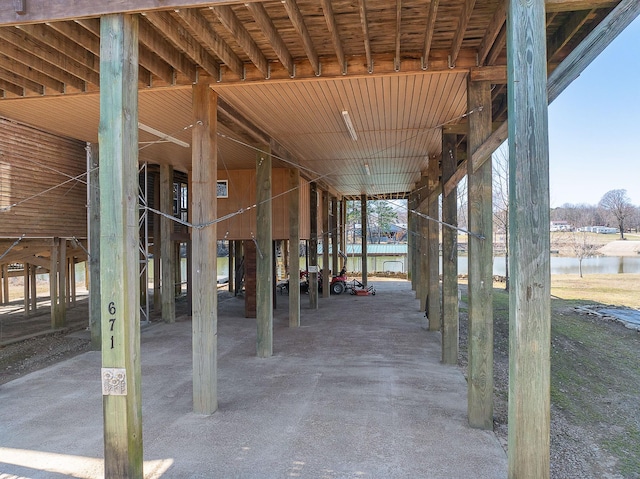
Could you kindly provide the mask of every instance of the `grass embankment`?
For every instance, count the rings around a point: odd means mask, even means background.
[[[640,308],[640,275],[595,275],[582,278],[563,275],[552,279],[551,324],[551,401],[555,411],[560,411],[570,423],[588,432],[597,445],[616,459],[615,472],[627,478],[640,478],[640,342],[640,334],[619,324],[577,311],[574,307],[603,304]],[[508,352],[508,295],[504,290],[494,289],[495,343],[496,363]],[[496,400],[500,401],[507,393],[496,383]]]

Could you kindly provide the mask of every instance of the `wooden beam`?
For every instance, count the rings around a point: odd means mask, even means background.
[[[239,127],[242,131],[256,142],[268,144],[271,140],[269,136],[256,126],[234,107],[221,98],[218,98],[218,110],[235,125]]]
[[[308,245],[308,254],[309,258],[308,271],[308,289],[310,309],[318,309],[318,272],[317,249],[318,227],[317,223],[318,213],[318,205],[317,182],[309,182],[310,206],[310,235]]]
[[[48,44],[46,39],[36,33],[40,30],[31,28],[32,26],[25,26],[21,27],[37,35],[33,37],[25,31],[21,31],[17,29],[0,29],[0,38],[1,38],[46,61],[94,85],[99,86],[99,76],[98,72],[99,68],[98,60],[95,58],[84,59],[80,61],[78,59],[80,52],[76,50],[69,51],[72,56],[62,53],[52,46]],[[57,42],[53,41],[55,46],[60,47]]]
[[[146,19],[174,44],[179,48],[193,61],[199,65],[217,81],[219,77],[220,73],[219,65],[215,62],[211,56],[198,42],[194,41],[188,31],[180,25],[172,16],[167,13],[159,12],[149,12],[144,15]]]
[[[321,75],[319,58],[312,39],[310,35],[302,14],[295,0],[282,0],[288,15],[295,29],[302,41],[305,52],[311,64],[313,70],[316,76]]]
[[[93,0],[75,0],[71,6],[67,0],[28,0],[26,12],[19,15],[14,8],[13,0],[0,0],[0,26],[63,20],[69,20],[80,18],[96,17],[109,14],[137,13],[159,11],[173,9],[201,8],[213,5],[220,5],[239,4],[261,0],[171,0],[170,4],[156,0],[144,0],[109,2],[97,2]]]
[[[439,0],[432,0],[429,3],[429,9],[428,16],[425,29],[425,35],[423,47],[422,52],[422,59],[421,61],[423,70],[429,68],[429,57],[431,49],[431,45],[433,36],[439,3]]]
[[[145,45],[148,49],[163,60],[167,64],[184,74],[192,82],[196,82],[196,66],[183,54],[178,50],[156,31],[151,26],[147,21],[140,21],[139,34],[141,44]],[[168,78],[160,76],[166,81],[173,82],[173,74]]]
[[[0,67],[0,79],[4,80],[6,83],[17,86],[22,89],[24,94],[26,94],[26,90],[33,92],[41,96],[44,92],[44,87],[40,84],[29,79],[21,76],[12,71],[10,71]]]
[[[396,71],[399,71],[401,67],[401,36],[402,14],[402,0],[396,0],[396,22],[395,45],[395,67]]]
[[[11,82],[1,79],[0,80],[0,89],[13,94],[21,97],[25,95],[25,91],[24,88]]]
[[[0,55],[0,65],[4,70],[9,71],[16,75],[23,77],[31,81],[41,85],[58,93],[64,93],[65,89],[64,84],[54,78],[13,59],[1,54]]]
[[[258,25],[269,42],[279,60],[289,73],[292,78],[295,74],[294,61],[290,52],[285,43],[267,12],[262,3],[247,3],[246,7],[252,14]]]
[[[564,12],[582,10],[587,10],[603,8],[614,8],[619,2],[616,0],[545,0],[545,13],[551,13]]]
[[[547,40],[547,63],[553,63],[564,47],[565,47],[584,25],[591,16],[594,11],[592,10],[585,10],[581,11],[573,12],[568,20],[561,25],[551,38]]]
[[[506,66],[502,65],[498,66],[491,66],[471,68],[470,71],[470,77],[472,81],[489,81],[493,84],[506,84],[507,80],[506,70]]]
[[[493,429],[493,273],[492,224],[493,220],[492,207],[492,167],[490,159],[474,172],[469,164],[467,183],[468,191],[468,218],[469,230],[475,235],[468,235],[469,342],[468,349],[469,362],[468,367],[468,419],[471,427],[486,429]],[[469,116],[468,156],[491,135],[491,84],[487,82],[473,82],[468,80],[468,109],[475,112]]]
[[[343,74],[347,74],[347,63],[344,52],[338,29],[338,27],[333,10],[331,0],[321,0],[323,12],[332,41],[338,62],[342,67]]]
[[[193,396],[194,412],[198,414],[212,414],[218,409],[217,380],[217,338],[218,302],[215,287],[217,283],[217,250],[216,246],[217,228],[215,223],[204,228],[193,228],[191,232],[192,290],[193,374]],[[192,137],[191,213],[193,224],[203,224],[211,221],[217,217],[217,203],[216,190],[211,186],[216,184],[217,172],[217,125],[216,121],[217,95],[207,83],[198,83],[193,86],[193,109],[194,125]]]
[[[113,15],[101,18],[101,45],[100,66],[101,76],[99,142],[101,158],[100,165],[101,270],[102,326],[102,371],[105,457],[104,477],[143,478],[142,406],[141,399],[139,280],[138,169],[138,55],[138,18],[133,16]]]
[[[471,161],[472,171],[475,172],[489,159],[490,159],[492,154],[508,137],[508,122],[503,122],[498,128],[493,131],[490,136],[475,149],[471,155]]]
[[[542,2],[524,2],[512,1],[508,10],[507,31],[508,86],[510,107],[509,124],[509,251],[510,255],[509,338],[508,477],[539,478],[550,478],[550,303],[549,162],[545,20],[545,8]],[[526,51],[527,55],[516,54]]]
[[[323,290],[322,292],[323,298],[329,298],[330,294],[330,289],[331,275],[329,261],[329,240],[330,236],[329,207],[329,192],[323,190],[322,195],[322,216],[323,222],[322,226],[323,264],[323,269],[322,267],[323,274],[322,278],[323,282]]]
[[[221,39],[205,18],[197,10],[190,10],[182,9],[174,13],[174,14],[183,20],[186,26],[208,47],[237,75],[242,79],[244,66],[242,61],[225,41]],[[215,64],[215,60],[209,59],[208,64]]]
[[[218,17],[223,26],[231,33],[236,41],[265,78],[269,78],[269,66],[268,61],[254,40],[244,26],[237,17],[230,6],[219,6],[215,7],[210,7]]]
[[[273,294],[274,290],[273,277],[273,246],[272,231],[273,227],[272,212],[272,158],[269,145],[263,145],[256,155],[256,212],[257,274],[256,301],[257,325],[257,356],[261,358],[271,357],[273,353]]]
[[[175,293],[174,289],[176,260],[171,233],[174,227],[174,222],[169,218],[165,216],[158,216],[160,222],[161,234],[160,242],[161,276],[162,319],[167,323],[171,323],[175,322]],[[174,212],[173,203],[173,167],[165,163],[160,165],[160,211],[166,215],[173,216]]]
[[[29,36],[24,38],[30,37],[48,46],[52,50],[45,50],[49,52],[55,51],[59,52],[60,58],[68,57],[96,73],[99,73],[99,57],[86,49],[81,45],[69,40],[54,29],[46,25],[21,25],[16,28],[20,31]],[[24,43],[30,43],[28,40]]]
[[[503,25],[496,38],[488,54],[486,59],[485,64],[489,66],[495,64],[502,53],[504,49],[506,42],[506,25]]]
[[[465,0],[463,6],[460,16],[460,20],[456,29],[450,52],[450,65],[455,65],[458,57],[471,16],[472,15],[476,0]]]
[[[300,327],[300,288],[299,284],[300,272],[300,257],[299,253],[300,237],[299,231],[300,203],[300,171],[296,168],[289,169],[289,267],[289,327]]]
[[[367,286],[368,281],[367,254],[368,230],[367,205],[367,198],[366,194],[362,194],[360,199],[361,203],[361,251],[362,265],[361,269],[362,277],[362,282],[364,286]]]
[[[358,0],[359,11],[360,13],[360,18],[364,40],[364,44],[367,68],[369,73],[373,73],[374,66],[371,48],[369,30],[369,25],[367,13],[367,9],[366,0]],[[394,61],[394,70],[395,68],[395,59]]]
[[[442,232],[442,262],[443,266],[442,297],[443,316],[442,327],[442,351],[441,359],[444,364],[457,365],[459,348],[458,270],[457,264],[458,256],[457,248],[458,244],[457,239],[458,231],[443,225]],[[455,134],[443,133],[442,141],[443,145],[442,162],[443,182],[447,182],[455,172],[457,165],[457,139]],[[444,223],[457,226],[457,190],[455,186],[449,193],[442,196],[442,219]]]
[[[500,0],[492,18],[486,29],[485,34],[478,50],[478,61],[479,65],[483,65],[489,53],[506,21],[507,0]]]
[[[87,186],[89,203],[87,211],[89,254],[88,262],[89,270],[89,325],[92,350],[101,350],[101,306],[100,283],[100,199],[99,176],[99,149],[98,144],[89,144],[87,150],[88,182]]]

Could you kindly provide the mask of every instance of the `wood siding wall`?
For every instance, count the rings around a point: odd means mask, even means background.
[[[218,239],[239,240],[246,240],[256,236],[256,209],[252,207],[256,204],[256,170],[218,170],[218,180],[228,180],[228,198],[218,198],[218,218],[235,213],[243,209],[250,208],[218,224]],[[272,206],[273,222],[273,240],[289,239],[288,201],[289,179],[288,169],[274,169],[272,176],[272,194],[274,198]],[[307,181],[301,180],[299,189],[300,199],[300,236],[302,240],[309,237],[309,191]]]
[[[86,160],[85,143],[56,136],[0,117],[0,237],[72,237],[85,238],[87,228],[86,197],[86,175],[79,176],[86,172]]]

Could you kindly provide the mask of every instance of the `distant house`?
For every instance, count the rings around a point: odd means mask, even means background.
[[[618,234],[619,232],[620,231],[616,228],[603,226],[588,226],[580,228],[577,230],[587,232],[603,234]]]
[[[565,231],[572,231],[573,227],[566,221],[551,221],[550,224],[550,232]]]

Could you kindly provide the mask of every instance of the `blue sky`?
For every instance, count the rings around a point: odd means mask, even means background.
[[[615,189],[626,189],[631,202],[640,206],[640,95],[640,18],[638,18],[622,32],[549,107],[550,179],[551,208],[558,207],[566,203],[581,204],[596,204],[607,191]]]

